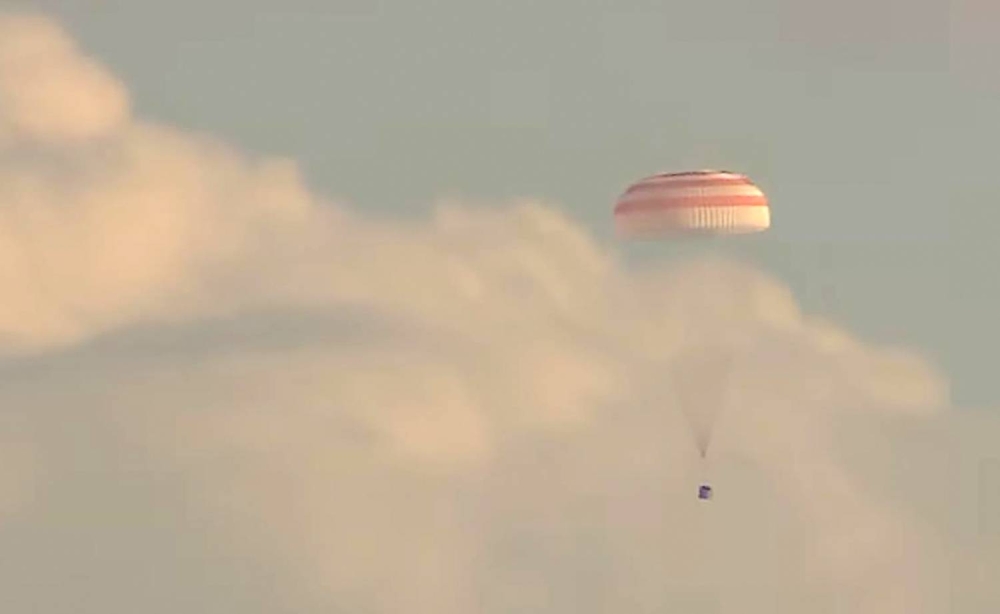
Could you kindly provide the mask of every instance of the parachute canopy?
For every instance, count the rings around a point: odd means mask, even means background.
[[[701,234],[714,235],[743,234],[763,231],[770,227],[770,209],[765,194],[745,176],[727,171],[703,170],[695,171],[657,174],[634,183],[618,199],[614,209],[616,231],[622,238],[647,238],[665,235]]]

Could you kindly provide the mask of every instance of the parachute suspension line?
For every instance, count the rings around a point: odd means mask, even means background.
[[[728,398],[728,385],[734,359],[732,349],[719,344],[711,344],[689,349],[682,352],[674,359],[672,367],[668,370],[675,403],[690,426],[700,458],[706,460],[717,419],[724,413]]]

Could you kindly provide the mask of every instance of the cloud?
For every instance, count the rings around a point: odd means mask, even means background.
[[[107,136],[128,120],[129,102],[126,89],[97,62],[81,54],[73,42],[62,29],[43,16],[22,14],[0,16],[0,147],[15,139],[52,145],[68,144]]]
[[[33,139],[14,141],[0,158],[0,285],[6,299],[0,305],[0,351],[19,352],[78,341],[127,323],[169,319],[180,313],[205,312],[221,291],[210,297],[204,287],[222,283],[232,261],[245,273],[254,257],[264,262],[283,240],[309,238],[308,226],[326,214],[316,208],[293,163],[280,159],[250,160],[215,140],[129,118],[123,109],[124,88],[98,65],[78,55],[66,35],[52,23],[39,17],[5,17],[0,20],[0,124],[7,133]]]
[[[988,565],[996,554],[956,553],[950,529],[910,492],[891,493],[881,477],[911,440],[904,431],[952,424],[947,380],[931,363],[908,349],[873,347],[820,317],[802,313],[789,289],[768,274],[741,264],[705,258],[637,270],[552,204],[533,201],[493,204],[442,202],[424,219],[376,219],[312,194],[290,160],[251,157],[211,138],[130,117],[123,86],[78,53],[61,28],[44,18],[1,17],[4,101],[26,72],[58,76],[31,90],[38,101],[3,105],[6,146],[0,165],[0,339],[5,354],[0,401],[29,426],[8,437],[42,451],[48,484],[35,521],[24,517],[2,544],[28,562],[0,576],[0,590],[16,603],[36,604],[32,537],[55,527],[112,551],[84,588],[57,565],[55,591],[78,608],[108,611],[172,607],[129,592],[137,560],[163,560],[187,537],[198,554],[170,575],[180,592],[258,560],[281,585],[272,591],[303,609],[386,612],[669,611],[799,612],[810,606],[865,612],[940,612],[949,597],[948,557]],[[709,369],[684,408],[668,375],[698,352],[726,358],[727,376]],[[702,416],[702,400],[712,391],[726,392],[707,463],[700,462],[684,409]],[[718,499],[705,506],[691,496],[701,478],[717,485]],[[88,102],[80,113],[62,108],[56,82]],[[54,561],[76,561],[81,553],[52,546]],[[240,554],[221,564],[213,548]],[[248,581],[248,596],[266,589]],[[223,586],[219,600],[236,598]]]

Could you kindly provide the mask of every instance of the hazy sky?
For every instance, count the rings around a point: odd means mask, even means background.
[[[363,210],[420,213],[441,195],[459,194],[478,199],[529,195],[553,200],[594,232],[607,237],[609,201],[635,176],[663,169],[718,166],[748,172],[764,186],[775,203],[775,229],[768,241],[750,248],[753,257],[790,284],[809,308],[821,306],[868,337],[925,348],[954,378],[956,398],[975,405],[1000,399],[990,363],[1000,337],[992,315],[1000,310],[1000,286],[989,262],[996,260],[991,233],[1000,223],[1000,209],[989,204],[996,193],[993,166],[1000,127],[998,44],[987,25],[1000,19],[989,0],[852,0],[836,3],[783,0],[698,2],[495,2],[372,0],[243,2],[54,0],[30,3],[64,19],[76,38],[128,84],[139,113],[218,136],[255,152],[290,155],[300,162],[310,185],[326,195],[347,199]]]
[[[994,372],[1000,339],[997,158],[1000,124],[1000,11],[987,0],[714,1],[704,3],[351,0],[325,2],[0,1],[0,553],[0,604],[13,611],[62,612],[728,612],[993,613],[1000,604],[1000,521],[1000,456],[1000,392]],[[772,198],[774,228],[767,235],[718,247],[729,260],[705,259],[690,247],[618,245],[611,236],[610,206],[628,182],[658,170],[704,167],[747,172]],[[690,496],[701,472],[661,374],[690,344],[736,342],[743,394],[729,413],[710,474],[723,486],[707,513]]]

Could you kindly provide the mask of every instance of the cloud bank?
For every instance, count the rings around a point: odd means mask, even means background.
[[[914,468],[941,470],[942,453],[912,451],[910,429],[951,451],[968,439],[963,426],[941,436],[942,425],[954,425],[946,378],[913,351],[869,345],[821,318],[800,311],[790,291],[766,273],[711,257],[636,270],[552,204],[531,201],[495,204],[441,203],[423,220],[377,219],[311,193],[292,160],[248,156],[213,138],[151,123],[130,114],[126,88],[44,16],[0,16],[0,351],[4,356],[0,402],[15,418],[0,439],[25,452],[0,479],[0,492],[11,494],[1,539],[23,564],[0,572],[0,590],[26,611],[188,611],[214,602],[213,611],[490,612],[907,612],[943,612],[965,598],[970,612],[997,593],[974,575],[998,563],[1000,548],[960,542],[943,514],[888,486],[897,454],[915,454]],[[733,365],[726,379],[710,371],[694,390],[728,392],[707,465],[700,462],[669,372],[699,350],[726,353]],[[707,506],[693,499],[694,487],[706,477],[718,486],[718,499]],[[243,578],[241,590],[208,586],[205,578]],[[181,565],[177,543],[194,552]],[[54,531],[68,538],[58,543],[42,537]],[[251,582],[251,565],[269,580]],[[1000,432],[984,417],[984,432]]]

